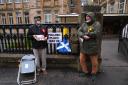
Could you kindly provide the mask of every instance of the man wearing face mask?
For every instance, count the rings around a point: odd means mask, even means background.
[[[46,54],[47,40],[47,29],[41,25],[41,17],[39,16],[35,16],[34,19],[35,24],[30,26],[29,31],[28,29],[28,34],[27,34],[29,39],[31,39],[32,43],[33,52],[36,57],[37,63],[37,70],[38,72],[42,71],[44,73],[42,74],[47,74],[46,67]]]
[[[85,17],[85,21],[79,29],[78,31],[78,35],[80,40],[80,63],[82,70],[84,74],[84,76],[87,76],[89,73],[86,62],[88,57],[89,58],[90,58],[92,66],[91,75],[93,79],[95,79],[98,69],[98,53],[99,49],[98,44],[99,36],[101,29],[101,24],[97,21],[95,19],[95,14],[92,12],[90,12],[86,14]]]

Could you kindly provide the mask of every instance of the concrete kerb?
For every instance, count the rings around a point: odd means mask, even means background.
[[[45,56],[47,57],[47,62],[49,67],[69,67],[77,69],[79,72],[79,61],[78,63],[79,59],[78,56],[70,55],[49,55]],[[21,58],[25,55],[27,54],[18,54],[4,53],[0,53],[0,64],[4,65],[2,64],[9,65],[8,63],[19,63]]]

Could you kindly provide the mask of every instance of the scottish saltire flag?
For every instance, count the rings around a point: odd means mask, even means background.
[[[71,52],[71,50],[70,45],[67,39],[65,38],[64,37],[63,41],[58,44],[57,48],[56,48],[58,52],[63,53],[67,53]]]

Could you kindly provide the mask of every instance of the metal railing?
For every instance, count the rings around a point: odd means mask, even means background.
[[[122,54],[122,55],[127,57],[128,55],[128,23],[123,29],[121,34],[120,34],[118,48],[118,52]]]
[[[126,38],[121,39],[119,41],[118,48],[118,52],[122,54],[122,55],[127,57],[128,55],[128,39]]]
[[[20,54],[25,53],[31,53],[32,51],[32,46],[31,42],[28,38],[27,36],[27,32],[29,28],[29,26],[32,24],[24,24],[20,25],[0,25],[0,53],[22,53]],[[43,25],[47,28],[48,32],[58,32],[58,31],[62,33],[63,36],[63,30],[65,27],[69,29],[69,41],[71,45],[71,48],[72,52],[70,53],[72,53],[75,54],[73,53],[77,54],[79,50],[79,47],[78,40],[74,41],[73,42],[74,38],[73,39],[74,35],[78,35],[76,34],[78,27],[79,29],[79,24],[41,24]],[[58,44],[48,44],[47,49],[47,53],[50,54],[58,54],[58,52],[56,50],[56,45]],[[72,50],[76,49],[76,51],[74,51]],[[75,45],[75,49],[74,47]]]

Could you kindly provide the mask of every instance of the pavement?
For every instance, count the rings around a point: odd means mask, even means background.
[[[69,68],[48,68],[48,74],[47,76],[42,74],[41,73],[38,77],[37,75],[38,82],[34,84],[30,84],[33,85],[128,85],[128,60],[124,57],[119,54],[118,53],[117,48],[118,50],[118,40],[116,39],[105,39],[107,40],[103,40],[102,45],[102,58],[103,60],[102,65],[102,69],[105,71],[96,76],[97,77],[94,84],[89,79],[85,77],[81,77],[79,76],[79,72],[77,70]],[[0,69],[0,85],[18,85],[16,81],[17,78],[18,66],[16,67],[11,66],[11,63],[10,66],[1,66]]]

